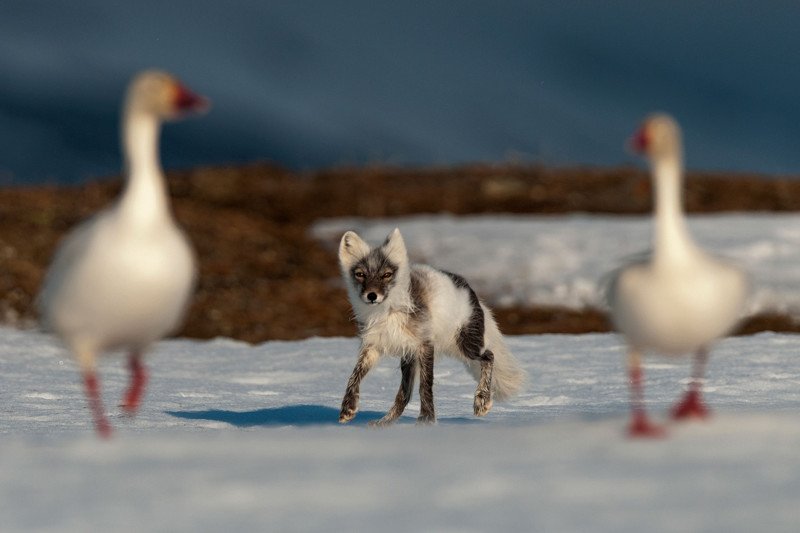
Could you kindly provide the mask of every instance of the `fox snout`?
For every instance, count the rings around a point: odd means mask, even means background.
[[[381,291],[376,288],[365,288],[361,294],[361,298],[364,303],[371,304],[380,304],[385,298],[385,294]]]

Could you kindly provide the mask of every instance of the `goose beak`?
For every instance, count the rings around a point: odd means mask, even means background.
[[[627,145],[629,150],[635,153],[645,153],[650,143],[650,140],[647,132],[647,128],[643,126],[628,140]]]
[[[180,113],[197,112],[199,113],[207,111],[210,107],[210,101],[206,98],[195,93],[183,85],[176,82],[174,86],[174,91],[173,104],[176,111]]]

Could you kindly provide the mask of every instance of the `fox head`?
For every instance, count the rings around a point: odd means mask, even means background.
[[[347,286],[350,297],[354,305],[358,302],[370,306],[377,306],[390,299],[391,292],[402,293],[404,299],[408,291],[409,275],[409,262],[406,248],[400,230],[395,228],[388,236],[381,246],[372,248],[354,232],[348,231],[341,239],[339,250],[340,267]]]

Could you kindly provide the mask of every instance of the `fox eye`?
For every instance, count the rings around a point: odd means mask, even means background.
[[[358,280],[362,280],[365,278],[365,274],[361,271],[357,271],[353,273],[354,277],[354,278]]]
[[[382,279],[389,279],[393,277],[393,272],[389,271],[387,271],[382,275]]]

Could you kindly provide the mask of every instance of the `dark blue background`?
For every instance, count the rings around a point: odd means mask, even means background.
[[[796,101],[800,78],[800,2],[482,1],[262,1],[155,0],[58,2],[3,0],[0,9],[0,183],[72,182],[119,173],[118,111],[126,83],[137,70],[154,66],[170,70],[215,103],[209,116],[166,127],[162,145],[165,167],[267,160],[302,169],[348,163],[443,164],[476,161],[533,161],[548,164],[617,164],[631,161],[622,144],[644,114],[656,109],[672,112],[684,127],[690,168],[800,174],[800,107]]]

